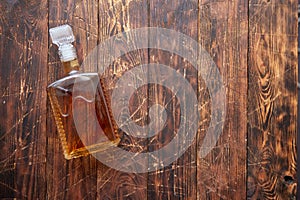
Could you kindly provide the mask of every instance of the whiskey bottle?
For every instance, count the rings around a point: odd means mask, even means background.
[[[117,136],[117,126],[113,118],[110,110],[106,102],[108,101],[105,90],[102,86],[98,73],[84,73],[79,70],[80,67],[77,58],[76,50],[72,44],[75,39],[71,28],[68,24],[49,29],[52,42],[57,45],[60,59],[66,76],[61,79],[56,81],[47,87],[47,91],[50,101],[55,121],[62,146],[64,155],[66,159],[71,159],[106,150],[113,146],[117,146],[120,140]]]

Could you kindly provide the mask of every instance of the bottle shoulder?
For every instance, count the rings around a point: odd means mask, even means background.
[[[79,72],[77,73],[71,74],[64,77],[48,85],[47,89],[59,86],[68,86],[76,84],[74,83],[89,82],[99,82],[99,74],[94,72],[85,72],[83,73]]]

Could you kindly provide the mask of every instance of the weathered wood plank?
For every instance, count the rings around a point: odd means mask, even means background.
[[[59,139],[49,103],[48,102],[47,123],[47,135],[48,139],[47,152],[47,199],[96,199],[97,169],[97,161],[91,156],[84,157],[68,161],[64,158],[61,144]],[[79,61],[81,63],[92,49],[96,47],[98,36],[98,1],[91,0],[75,1],[64,0],[58,1],[49,0],[49,28],[64,24],[68,24],[72,27],[76,40],[75,44]],[[54,82],[63,76],[62,66],[57,53],[57,47],[50,42],[50,48],[48,72],[48,83]],[[94,66],[86,66],[82,71],[90,71]]]
[[[297,79],[297,14],[297,1],[293,0],[289,1],[257,1],[251,0],[249,10],[250,18],[249,31],[249,68],[248,123],[248,182],[247,193],[248,199],[296,199],[296,155],[297,91],[296,87]]]
[[[147,26],[148,20],[148,15],[147,13],[148,5],[146,0],[135,1],[129,0],[120,1],[118,0],[101,0],[99,6],[99,43],[103,42],[110,37],[123,32]],[[127,173],[113,169],[103,165],[99,165],[98,168],[97,187],[98,195],[98,199],[147,199],[147,173]],[[126,53],[124,56],[114,60],[112,66],[98,66],[101,67],[109,67],[102,76],[104,86],[110,98],[116,83],[126,72],[139,65],[148,63],[148,51],[147,50],[138,50]],[[147,121],[147,86],[137,89],[135,94],[131,98],[129,108],[132,120],[133,120],[141,126],[145,125]],[[144,151],[148,140],[139,139],[127,134],[120,132],[121,141],[119,147],[129,152],[137,152]],[[131,37],[127,37],[119,40],[114,48],[118,51],[125,52],[129,49],[126,45],[128,41],[133,41]],[[147,165],[147,163],[138,163],[135,165],[131,165],[132,169],[136,169],[140,165]],[[120,165],[125,164],[120,159]],[[127,86],[124,84],[125,92]],[[133,85],[137,83],[132,82]],[[124,160],[125,162],[129,160]]]
[[[177,160],[161,169],[153,172],[149,172],[148,185],[148,199],[196,199],[197,195],[196,180],[196,140],[190,148]],[[198,1],[171,1],[154,0],[150,2],[150,27],[158,27],[170,29],[186,35],[197,41],[198,37]],[[182,116],[186,119],[190,113],[185,113],[180,108],[180,102],[176,94],[172,93],[172,88],[167,88],[161,85],[154,85],[149,88],[149,104],[159,104],[165,108],[167,115],[167,120],[162,130],[158,133],[150,140],[149,147],[149,151],[156,151],[164,147],[172,140],[179,130],[181,117]],[[173,52],[168,52],[151,48],[150,53],[150,63],[163,64],[179,72],[182,77],[187,80],[194,90],[195,95],[197,96],[197,72],[189,62],[184,58],[177,55]],[[171,149],[174,153],[178,153],[180,148],[184,143],[177,144],[177,149]],[[178,88],[184,87],[179,83],[174,83],[173,87]],[[185,92],[183,102],[190,98]],[[180,141],[183,141],[183,136],[179,134]],[[157,119],[162,113],[156,113]],[[169,44],[171,49],[174,44]],[[157,158],[159,164],[162,161]],[[162,159],[169,159],[163,156]],[[188,123],[186,120],[182,123]],[[180,38],[172,38],[176,40]],[[159,70],[157,74],[161,73]]]
[[[31,1],[5,0],[0,2],[0,175],[0,198],[35,199],[243,199],[296,199],[296,161],[297,95],[296,91],[297,71],[297,25],[297,0],[270,1],[260,0],[211,1],[207,0],[184,1],[150,0],[53,0]],[[64,160],[61,144],[57,134],[50,105],[47,106],[46,85],[62,77],[62,73],[56,47],[48,42],[48,28],[68,22],[72,27],[76,37],[76,46],[81,63],[97,44],[118,33],[141,27],[156,26],[172,29],[186,34],[199,42],[209,53],[217,65],[224,79],[226,90],[227,112],[224,130],[217,144],[205,158],[199,158],[199,152],[211,118],[211,98],[201,74],[194,70],[188,62],[176,55],[164,51],[151,49],[131,52],[116,60],[104,76],[105,86],[111,94],[117,81],[125,72],[136,66],[150,62],[165,64],[177,70],[189,81],[199,97],[200,121],[197,142],[181,157],[169,166],[148,174],[126,173],[109,168],[90,156],[69,161]],[[149,124],[148,111],[152,104],[159,103],[164,106],[169,114],[165,129],[156,136],[147,141],[138,139],[121,133],[122,139],[120,148],[130,151],[152,151],[162,148],[172,140],[175,130],[179,127],[180,103],[173,95],[171,91],[161,86],[148,85],[139,89],[131,99],[130,112],[136,114],[131,117],[140,125]],[[96,67],[86,65],[84,71],[93,71]],[[144,165],[149,163],[138,163]]]
[[[297,102],[298,100],[297,109],[297,130],[296,134],[297,140],[297,144],[300,144],[300,138],[298,134],[300,133],[300,125],[299,127],[300,121],[300,117],[299,119],[300,113],[300,103],[299,105],[300,99],[299,94],[300,88],[298,85],[298,91]],[[298,33],[298,55],[298,74],[297,81],[299,84],[300,76],[300,50],[299,52],[300,44],[300,30],[299,21],[298,23],[298,29],[297,27]],[[298,185],[299,181],[297,178],[297,198],[300,194],[300,187]],[[299,151],[300,149],[298,146],[297,149],[297,163],[300,159],[300,155]],[[297,177],[299,177],[300,177],[300,170],[297,170]],[[298,10],[299,8],[300,0],[298,0]],[[298,18],[299,20],[299,15]]]
[[[216,145],[212,149],[210,153],[204,158],[198,157],[197,166],[198,199],[245,199],[246,193],[246,140],[247,78],[247,36],[248,24],[247,15],[248,1],[241,0],[231,1],[211,1],[201,0],[199,6],[200,10],[199,21],[199,41],[202,46],[209,54],[218,67],[223,79],[226,90],[226,100],[227,105],[225,122],[223,131]],[[211,119],[211,100],[203,79],[199,79],[201,118],[198,141],[198,152],[200,149],[205,135],[208,129],[209,123]]]
[[[0,148],[1,152],[0,161],[0,198],[37,199],[45,199],[46,193],[46,166],[45,162],[46,150],[46,94],[45,89],[47,82],[47,41],[47,1],[1,1],[0,6],[0,35],[1,39],[0,50],[0,86],[0,111],[1,115],[0,122]]]

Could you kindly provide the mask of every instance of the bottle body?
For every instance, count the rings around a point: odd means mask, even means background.
[[[82,73],[74,71],[76,73],[71,73],[67,76],[49,85],[47,91],[49,97],[57,128],[63,149],[65,158],[68,159],[76,158],[100,151],[104,151],[113,146],[117,146],[119,142],[119,138],[116,137],[117,131],[117,127],[110,113],[105,93],[102,87],[97,73]]]

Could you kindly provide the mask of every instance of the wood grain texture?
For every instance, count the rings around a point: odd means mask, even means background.
[[[0,198],[10,198],[15,197],[21,199],[45,199],[46,178],[45,173],[46,162],[45,158],[46,154],[46,94],[44,90],[47,83],[46,77],[47,73],[46,67],[47,49],[47,1],[18,1],[10,2],[2,1],[0,4],[0,35],[1,39],[0,50],[1,75],[0,82],[1,87],[0,92],[1,110],[0,127],[0,148],[1,152],[0,161]]]
[[[231,1],[217,0],[193,0],[189,1],[149,0],[1,0],[0,5],[0,180],[0,198],[17,199],[150,199],[252,199],[279,199],[283,200],[296,199],[297,177],[296,173],[297,95],[297,0],[235,0]],[[117,81],[124,73],[141,64],[156,63],[164,64],[177,70],[191,85],[198,95],[200,119],[197,139],[184,155],[170,165],[156,171],[142,174],[121,172],[106,166],[91,156],[66,161],[64,157],[46,92],[46,86],[63,76],[57,50],[48,37],[48,28],[66,23],[72,26],[76,39],[75,44],[80,64],[98,44],[119,33],[137,28],[151,26],[172,29],[185,34],[197,41],[210,55],[218,67],[223,77],[226,90],[227,110],[223,132],[216,145],[206,157],[200,159],[199,152],[211,118],[211,98],[205,82],[201,74],[192,68],[189,62],[177,55],[157,49],[147,49],[132,51],[117,59],[102,76],[106,88],[111,95]],[[135,122],[140,125],[147,125],[149,121],[149,108],[157,103],[165,107],[168,114],[168,120],[163,130],[154,137],[147,140],[135,138],[120,131],[122,141],[119,147],[131,152],[142,152],[158,150],[170,142],[179,126],[179,116],[187,113],[181,113],[180,102],[170,90],[162,86],[150,84],[139,88],[130,99],[129,109]],[[133,40],[129,36],[125,41],[119,41],[118,51],[126,51],[126,42]],[[85,65],[84,71],[94,71],[106,66]],[[150,163],[137,163],[133,168],[142,165],[150,167]]]
[[[216,145],[206,157],[202,158],[198,157],[197,164],[197,182],[198,186],[197,190],[199,199],[245,199],[246,189],[246,132],[247,90],[247,37],[248,23],[247,14],[248,2],[244,0],[230,1],[213,1],[200,0],[199,11],[199,42],[202,46],[209,54],[218,67],[223,79],[226,90],[226,96],[227,106],[224,126],[223,131]],[[198,151],[199,151],[204,137],[208,128],[211,116],[210,112],[211,100],[203,80],[199,77],[200,106],[201,110],[198,144]]]
[[[148,15],[147,14],[148,5],[146,0],[135,1],[129,0],[119,1],[101,0],[99,6],[99,43],[103,42],[110,37],[114,36],[123,32],[147,26]],[[99,165],[98,170],[97,185],[98,199],[147,199],[147,173],[143,173],[139,174],[135,173],[127,173],[113,169],[103,165]],[[116,83],[124,73],[139,65],[148,63],[148,51],[147,50],[138,50],[129,52],[115,60],[111,66],[99,66],[99,69],[101,71],[100,67],[109,67],[104,72],[102,76],[103,84],[107,91],[110,97],[114,89]],[[129,108],[131,115],[131,119],[141,126],[145,125],[147,121],[147,91],[148,89],[146,85],[145,87],[139,88],[131,98]],[[121,141],[119,147],[129,152],[143,152],[147,147],[147,140],[139,139],[120,131]],[[116,51],[127,52],[128,49],[127,42],[133,41],[133,38],[127,37],[117,43]],[[141,165],[147,165],[147,163],[137,163],[131,166],[133,170]],[[123,85],[125,92],[127,85]],[[133,85],[137,83],[132,82]]]
[[[299,101],[300,103],[299,93],[300,89],[298,86],[298,90],[297,101],[298,101],[297,108],[297,135],[296,133],[297,140],[297,144],[300,144],[300,138],[298,134],[300,133],[300,125],[299,127],[300,121],[300,117],[299,119],[300,113],[300,106]],[[298,83],[300,79],[300,51],[298,50],[298,60],[298,73],[297,71],[298,77]],[[298,49],[300,48],[300,36],[299,38],[300,33],[300,29],[299,22],[298,23],[298,29],[297,27],[298,33]],[[298,146],[297,149],[297,163],[300,159],[300,155],[299,152],[300,148]],[[297,196],[299,196],[300,194],[300,187],[298,186],[297,186]],[[297,170],[297,178],[300,177],[300,170]],[[299,8],[300,0],[298,0],[298,10]],[[298,185],[299,181],[299,178],[298,178],[297,183],[297,185]],[[299,19],[299,14],[298,17]]]
[[[148,199],[197,199],[196,176],[196,140],[190,148],[177,160],[172,163],[168,166],[153,172],[149,172],[148,185]],[[170,29],[184,34],[197,41],[198,37],[198,1],[186,1],[182,0],[176,1],[152,0],[150,3],[150,10],[149,27],[160,27]],[[159,104],[166,108],[167,120],[165,126],[156,136],[151,139],[149,146],[149,151],[156,151],[162,148],[170,142],[177,133],[180,126],[181,115],[186,119],[189,113],[185,113],[180,108],[180,102],[177,98],[177,94],[172,93],[171,89],[160,85],[153,85],[149,90],[149,104]],[[150,49],[150,63],[163,64],[179,72],[182,77],[187,80],[194,90],[194,92],[197,96],[197,72],[190,63],[183,58],[171,52],[154,49]],[[176,153],[183,143],[177,144],[177,149],[171,149]],[[180,83],[174,83],[174,88],[181,88]],[[187,101],[189,97],[185,92],[183,101]],[[180,141],[184,141],[184,136],[179,135]],[[167,159],[163,154],[162,159]],[[170,48],[175,44],[169,44]],[[158,70],[156,74],[162,74]],[[162,113],[156,113],[158,117]],[[187,121],[182,122],[187,124]]]
[[[249,76],[248,117],[248,178],[247,195],[248,199],[296,199],[296,153],[297,91],[296,87],[297,77],[297,44],[293,41],[297,40],[297,26],[292,26],[289,24],[296,24],[297,18],[296,12],[297,6],[297,1],[257,1],[251,0],[249,10],[249,43]]]
[[[97,161],[91,156],[84,157],[68,161],[64,158],[61,144],[56,129],[49,102],[48,101],[47,130],[48,130],[47,135],[48,140],[47,147],[47,199],[95,199],[97,191]],[[75,44],[79,61],[81,63],[91,50],[96,47],[98,36],[98,1],[91,0],[75,1],[62,0],[60,1],[49,0],[49,28],[68,23],[72,28],[76,39]],[[49,84],[62,77],[63,73],[62,67],[57,52],[57,47],[49,40],[49,52],[48,84]],[[86,71],[93,71],[93,65],[81,70]]]

